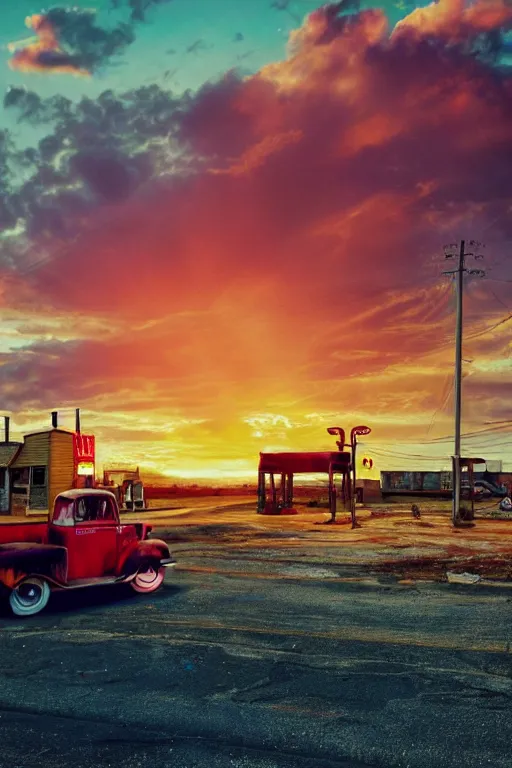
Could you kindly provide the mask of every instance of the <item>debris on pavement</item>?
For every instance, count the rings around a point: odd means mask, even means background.
[[[448,582],[452,583],[471,584],[477,583],[481,580],[481,576],[477,574],[473,574],[466,572],[460,573],[456,573],[451,571],[447,571],[447,576]]]

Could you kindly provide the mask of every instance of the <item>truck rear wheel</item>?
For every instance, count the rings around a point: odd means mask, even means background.
[[[139,593],[149,593],[155,591],[160,587],[164,580],[165,574],[165,568],[161,567],[158,562],[148,561],[142,565],[134,578],[130,583],[133,589]]]
[[[21,582],[18,586],[11,591],[9,599],[10,606],[13,613],[18,616],[24,616],[35,615],[45,608],[49,600],[51,591],[48,583],[41,579],[34,577],[28,577]]]

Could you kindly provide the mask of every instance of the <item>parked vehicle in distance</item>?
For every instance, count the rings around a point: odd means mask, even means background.
[[[53,590],[67,590],[90,586],[129,583],[136,592],[149,593],[159,588],[163,582],[166,568],[176,565],[167,545],[163,540],[149,538],[152,527],[144,523],[121,523],[115,495],[108,491],[93,489],[73,489],[57,495],[48,523],[13,523],[0,526],[0,589],[7,595],[13,614],[20,616],[34,615],[45,608]]]
[[[482,480],[478,480],[474,482],[476,488],[481,488],[488,491],[490,495],[501,498],[507,497],[507,490],[502,486],[498,486],[488,481]]]

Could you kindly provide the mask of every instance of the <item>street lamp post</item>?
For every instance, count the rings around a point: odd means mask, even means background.
[[[350,438],[351,442],[353,483],[352,502],[351,516],[352,520],[352,528],[357,527],[356,516],[356,462],[357,440],[357,436],[367,435],[371,433],[371,429],[366,426],[357,426],[352,429]]]
[[[351,482],[351,520],[353,529],[357,527],[356,516],[356,467],[357,435],[367,435],[371,433],[371,429],[366,426],[357,426],[351,429],[350,438],[350,443],[345,443],[345,433],[343,429],[339,427],[330,427],[327,430],[330,435],[336,435],[340,438],[337,442],[338,450],[342,452],[344,447],[351,447],[352,479],[348,481]]]

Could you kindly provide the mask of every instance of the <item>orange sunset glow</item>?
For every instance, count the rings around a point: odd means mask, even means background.
[[[32,199],[13,214],[1,235],[6,254],[0,271],[2,406],[19,434],[49,425],[49,410],[59,409],[62,425],[73,427],[73,408],[82,408],[82,428],[96,436],[99,463],[124,463],[171,477],[236,480],[255,477],[259,451],[336,450],[326,427],[366,424],[373,430],[360,452],[374,457],[373,478],[384,468],[442,469],[453,450],[454,292],[442,246],[466,238],[483,242],[487,280],[469,279],[465,287],[463,433],[465,450],[502,460],[512,469],[510,410],[512,383],[511,213],[512,72],[479,48],[483,34],[509,31],[512,24],[512,5],[500,1],[444,0],[411,12],[394,26],[381,7],[349,12],[344,2],[313,10],[289,34],[286,51],[249,74],[232,67],[195,90],[173,93],[156,84],[103,92],[68,107],[53,125],[48,117],[46,145],[39,149],[38,166],[20,189]],[[18,70],[44,41],[39,29],[39,42],[14,54]]]

